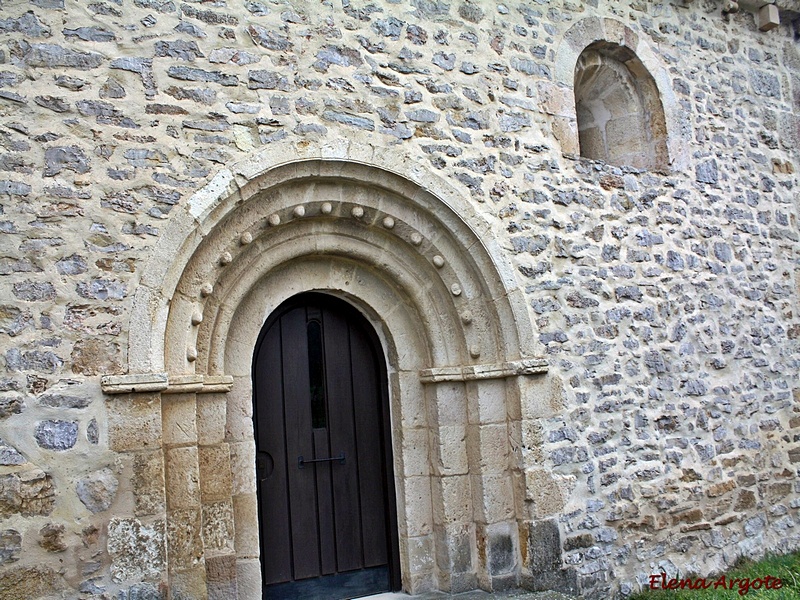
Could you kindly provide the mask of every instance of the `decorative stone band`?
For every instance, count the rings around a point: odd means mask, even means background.
[[[165,394],[178,393],[209,393],[228,392],[232,389],[233,377],[226,375],[188,375],[170,376],[166,373],[147,373],[145,374],[133,374],[117,376],[102,376],[101,381],[101,389],[105,394],[112,395],[134,393],[144,393],[161,392]]]
[[[541,374],[548,372],[548,364],[545,358],[528,358],[514,361],[494,364],[474,365],[425,369],[420,371],[420,380],[424,383],[435,383],[453,381],[469,381],[491,379],[498,379],[519,376]]]
[[[161,392],[166,394],[175,393],[223,393],[231,391],[233,383],[233,377],[225,375],[186,375],[170,377],[167,373],[148,373],[113,376],[102,376],[101,381],[101,388],[104,393],[110,395]],[[435,368],[420,370],[420,380],[424,383],[434,383],[450,381],[466,381],[503,378],[546,373],[549,367],[545,358],[529,358],[505,363]]]

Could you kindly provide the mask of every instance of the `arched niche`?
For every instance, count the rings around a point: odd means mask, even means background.
[[[387,361],[403,588],[407,591],[487,589],[514,584],[523,576],[530,487],[525,483],[529,460],[522,455],[524,422],[553,412],[551,387],[540,375],[547,367],[539,352],[526,302],[509,261],[495,241],[492,229],[448,184],[418,169],[414,161],[391,152],[378,156],[372,148],[349,146],[345,152],[327,150],[286,162],[285,157],[301,154],[297,148],[276,146],[219,174],[175,213],[145,268],[132,308],[128,351],[129,375],[104,379],[106,394],[160,393],[165,471],[168,569],[171,587],[200,598],[227,567],[242,598],[258,595],[259,581],[251,364],[256,338],[268,315],[286,299],[305,291],[322,291],[344,298],[364,315],[378,334]],[[227,537],[206,539],[205,530],[229,532]],[[225,522],[210,529],[206,524],[211,515]]]
[[[625,165],[648,170],[665,170],[668,164],[667,135],[664,114],[658,90],[652,77],[636,55],[627,47],[605,42],[594,42],[583,50],[576,64],[574,82],[577,123],[581,156],[621,166]]]
[[[545,101],[545,108],[552,116],[554,134],[566,154],[576,154],[617,164],[664,171],[680,171],[688,165],[687,147],[691,132],[688,117],[675,96],[668,73],[663,61],[644,39],[629,26],[610,18],[590,17],[577,22],[567,30],[557,47],[553,82],[544,85],[540,91]]]

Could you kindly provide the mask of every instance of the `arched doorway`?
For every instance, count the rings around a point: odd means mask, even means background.
[[[457,192],[393,151],[389,165],[375,165],[384,158],[354,150],[346,160],[320,156],[283,163],[294,150],[276,145],[243,164],[222,171],[174,216],[146,266],[132,307],[128,357],[129,374],[104,380],[105,393],[131,395],[158,416],[163,438],[167,575],[171,593],[203,599],[225,593],[230,597],[255,598],[263,593],[253,405],[252,359],[262,325],[286,300],[308,291],[322,291],[356,305],[381,340],[387,374],[402,590],[412,593],[508,588],[526,577],[529,541],[538,503],[553,507],[539,492],[560,485],[536,464],[534,421],[560,409],[534,332],[524,294],[492,228]]]
[[[253,359],[254,426],[256,441],[259,520],[264,598],[306,597],[340,599],[399,589],[399,560],[392,466],[391,435],[385,361],[377,336],[365,318],[347,302],[325,293],[302,293],[287,300],[273,312],[260,332]]]

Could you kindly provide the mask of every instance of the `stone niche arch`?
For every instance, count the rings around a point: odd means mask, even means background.
[[[565,153],[571,153],[620,165],[652,170],[673,171],[684,169],[688,164],[687,147],[691,132],[687,111],[683,110],[673,91],[667,71],[654,51],[632,28],[614,19],[591,17],[577,22],[566,31],[557,49],[553,88],[544,92],[546,104],[553,115],[553,130]]]
[[[652,170],[662,170],[667,167],[666,126],[658,90],[652,77],[635,54],[626,47],[605,42],[595,42],[584,49],[576,63],[574,87],[580,154],[586,158],[597,159],[616,165],[623,165]]]
[[[298,148],[277,146],[219,173],[174,216],[152,255],[135,296],[129,334],[129,375],[103,379],[106,394],[122,394],[129,402],[142,395],[160,406],[166,506],[166,578],[174,596],[259,598],[260,592],[251,366],[256,337],[268,315],[286,299],[304,291],[320,290],[343,298],[360,310],[377,331],[387,358],[403,590],[415,593],[430,590],[500,589],[537,576],[526,558],[536,520],[544,514],[537,506],[553,506],[553,487],[532,475],[540,472],[531,423],[560,409],[537,346],[525,299],[491,229],[448,184],[419,170],[410,158],[349,146],[347,152],[329,150],[285,162]]]

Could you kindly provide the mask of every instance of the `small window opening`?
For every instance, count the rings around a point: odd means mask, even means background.
[[[574,88],[581,156],[617,165],[653,170],[665,169],[668,164],[665,118],[657,87],[653,78],[633,51],[623,46],[606,42],[595,42],[583,51],[576,64]]]
[[[309,362],[310,397],[311,402],[312,428],[326,428],[327,422],[325,400],[325,374],[323,358],[322,332],[320,322],[316,320],[310,320],[307,325],[307,338]]]

